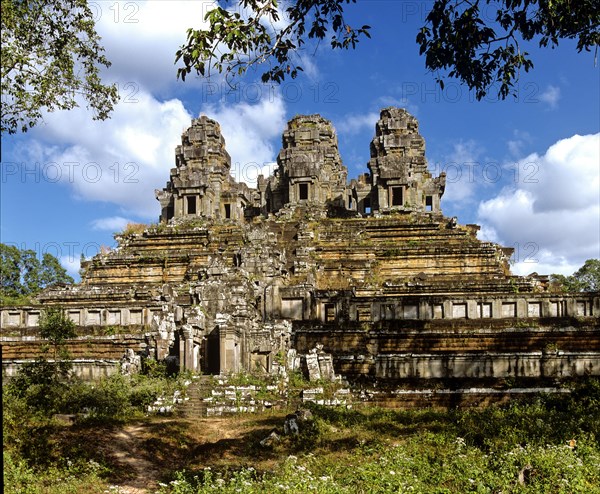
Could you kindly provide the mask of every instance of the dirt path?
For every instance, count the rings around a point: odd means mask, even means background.
[[[129,425],[111,434],[107,441],[106,445],[112,457],[122,466],[130,472],[129,479],[121,483],[117,492],[120,494],[146,494],[155,491],[158,487],[159,472],[153,463],[144,458],[145,455],[152,454],[152,451],[145,451],[143,447],[145,436],[144,425],[136,424],[138,425]]]
[[[92,441],[98,441],[98,448],[106,459],[115,467],[114,494],[150,494],[158,491],[160,481],[171,472],[182,469],[191,470],[200,470],[206,467],[217,468],[237,467],[241,465],[251,465],[268,470],[277,457],[268,451],[257,450],[252,446],[265,437],[275,425],[282,423],[283,417],[269,415],[262,417],[250,416],[220,417],[197,419],[166,418],[135,423],[109,430],[97,431]]]

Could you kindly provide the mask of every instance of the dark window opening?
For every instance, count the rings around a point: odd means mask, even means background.
[[[392,190],[392,206],[402,206],[403,204],[403,198],[402,187],[393,187]]]
[[[266,202],[266,208],[267,212],[270,212],[271,210],[271,203],[270,199],[267,199]]]
[[[386,320],[394,320],[395,318],[395,306],[392,304],[385,304],[381,306],[381,319]]]
[[[336,317],[335,310],[335,305],[333,304],[325,304],[325,322],[335,322],[335,315]]]
[[[364,210],[365,214],[370,214],[371,212],[371,203],[370,198],[365,198],[363,202],[364,206]]]
[[[191,196],[187,197],[187,214],[196,214],[197,209],[196,208],[196,197],[194,196]]]
[[[358,305],[357,308],[357,321],[360,322],[371,322],[371,307],[368,305]]]
[[[351,209],[352,209],[352,196],[348,196],[348,208]]]
[[[229,204],[224,204],[225,216],[226,219],[230,219],[231,217],[231,205]]]
[[[174,207],[171,205],[169,205],[166,209],[166,213],[167,219],[169,219],[173,218],[174,214]]]
[[[308,184],[304,183],[300,183],[302,184],[299,184],[299,200],[308,200]]]
[[[432,211],[433,209],[433,200],[432,196],[426,196],[425,204],[427,212],[428,211]]]

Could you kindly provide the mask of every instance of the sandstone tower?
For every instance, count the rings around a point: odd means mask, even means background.
[[[156,196],[161,205],[161,221],[166,222],[175,217],[212,217],[238,220],[243,219],[244,210],[251,202],[250,191],[245,184],[236,183],[230,174],[231,159],[225,148],[225,142],[217,122],[203,116],[192,121],[192,125],[182,136],[182,144],[177,146],[175,153],[175,168],[171,169],[171,177],[165,189],[156,191]]]
[[[425,155],[425,140],[419,133],[417,119],[403,109],[387,108],[381,111],[381,117],[376,126],[376,134],[371,143],[371,159],[368,165],[376,192],[373,196],[374,210],[409,207],[429,211],[441,211],[440,202],[445,186],[445,173],[434,179],[428,171]]]
[[[165,223],[174,218],[197,217],[231,219],[237,220],[281,211],[284,207],[309,206],[327,208],[332,216],[339,215],[344,211],[363,215],[386,214],[395,211],[416,211],[441,212],[440,202],[445,186],[445,174],[435,179],[427,169],[424,138],[419,134],[417,120],[402,108],[387,108],[382,111],[371,146],[371,159],[367,165],[370,172],[348,183],[348,173],[339,153],[336,133],[331,123],[319,115],[297,116],[290,121],[282,137],[282,147],[277,159],[277,168],[271,177],[258,176],[257,190],[251,190],[243,183],[236,183],[230,175],[231,162],[218,123],[204,116],[192,121],[192,125],[182,136],[182,144],[176,147],[176,167],[171,170],[171,178],[164,189],[155,191],[161,206],[161,221]]]

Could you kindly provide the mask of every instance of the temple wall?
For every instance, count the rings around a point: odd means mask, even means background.
[[[96,381],[120,372],[120,358],[111,360],[93,359],[76,359],[72,361],[72,371],[75,376],[87,381]],[[2,362],[2,367],[3,375],[9,378],[15,376],[18,372],[22,364],[31,360],[7,360]]]
[[[129,327],[141,330],[149,327],[154,316],[162,314],[163,310],[162,306],[148,307],[137,305],[124,307],[120,306],[104,307],[98,305],[90,307],[72,306],[65,302],[62,306],[75,325],[83,331],[87,329],[112,327],[117,328]],[[20,332],[27,329],[39,327],[39,319],[43,306],[34,307],[5,307],[0,309],[0,324],[3,336],[14,331]]]
[[[559,352],[550,356],[540,352],[531,353],[504,353],[433,355],[405,355],[377,355],[374,364],[374,378],[386,380],[407,379],[489,379],[524,378],[560,378],[590,376],[600,376],[600,352]]]
[[[66,348],[72,358],[74,374],[86,380],[94,380],[120,372],[120,363],[127,350],[132,350],[137,354],[148,354],[153,343],[147,334],[136,334],[98,335],[86,335],[69,340],[66,344]],[[22,331],[29,334],[20,336],[1,336],[0,341],[2,348],[2,371],[8,377],[15,375],[22,364],[42,356],[52,360],[52,348],[47,354],[42,354],[42,348],[48,342],[38,336],[37,331],[30,329]]]
[[[297,307],[301,304],[302,309],[288,310],[283,316],[295,320],[318,320],[322,322],[361,322],[370,324],[385,321],[393,325],[393,321],[410,320],[455,320],[459,322],[465,320],[504,320],[509,324],[538,325],[540,319],[569,317],[576,318],[587,318],[596,322],[600,316],[600,296],[593,294],[526,293],[521,295],[485,293],[458,296],[450,294],[428,295],[406,295],[380,294],[375,290],[365,290],[361,293],[353,292],[351,296],[320,291],[313,295],[301,290],[283,289],[284,297],[283,303],[290,307],[294,300]],[[314,303],[309,302],[310,297],[314,297]]]

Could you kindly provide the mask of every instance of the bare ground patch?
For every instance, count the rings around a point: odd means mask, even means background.
[[[61,435],[65,448],[70,442],[86,449],[89,457],[95,458],[112,470],[106,480],[111,484],[119,487],[121,494],[142,494],[154,492],[160,481],[168,481],[173,472],[179,470],[198,471],[208,467],[218,470],[235,469],[246,466],[252,466],[258,470],[269,471],[276,465],[280,457],[276,452],[262,448],[257,444],[274,428],[282,425],[284,414],[254,415],[195,419],[172,418],[155,418],[120,426],[104,426],[82,425],[66,428]]]

